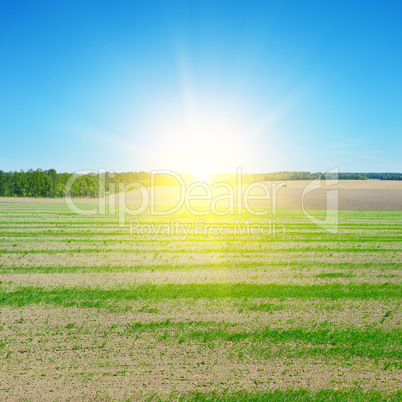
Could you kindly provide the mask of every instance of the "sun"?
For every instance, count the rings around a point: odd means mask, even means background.
[[[157,116],[152,122],[152,134],[148,138],[153,138],[153,142],[146,145],[150,155],[152,165],[162,166],[171,170],[192,175],[196,179],[203,182],[211,180],[213,175],[232,172],[240,166],[245,168],[253,161],[260,150],[255,150],[252,144],[256,143],[253,139],[259,131],[260,121],[254,118],[248,109],[247,105],[240,105],[214,93],[208,94],[202,97],[198,97],[194,94],[187,96],[181,101],[173,101],[159,104],[153,109],[152,116]]]
[[[206,181],[210,180],[211,174],[208,168],[204,167],[201,167],[197,169],[195,175],[198,181],[206,182]]]

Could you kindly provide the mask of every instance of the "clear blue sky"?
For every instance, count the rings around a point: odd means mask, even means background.
[[[36,1],[0,0],[0,169],[56,168],[59,172],[103,168],[119,171],[170,169],[185,171],[202,169],[232,172],[239,166],[249,173],[288,170],[324,171],[337,167],[342,171],[402,171],[402,1],[302,1],[151,1],[91,1],[81,0]]]

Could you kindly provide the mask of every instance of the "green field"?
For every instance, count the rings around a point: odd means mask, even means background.
[[[81,215],[74,213],[63,204],[41,203],[0,203],[0,398],[47,400],[59,399],[194,400],[279,400],[401,400],[402,338],[401,325],[402,211],[340,211],[339,234],[327,233],[312,223],[298,210],[279,210],[277,214],[260,217],[251,215],[195,217],[184,212],[173,216],[156,216],[149,213],[127,218],[125,227],[120,227],[117,214]],[[172,229],[178,224],[191,229],[186,236],[173,230],[154,234],[146,231],[159,225]],[[265,225],[264,231],[237,233],[235,220],[242,225]],[[194,219],[203,219],[210,232],[193,232]],[[129,219],[139,220],[135,224],[143,233],[130,232]],[[323,216],[324,212],[315,210],[314,215]],[[217,233],[222,226],[225,233]]]

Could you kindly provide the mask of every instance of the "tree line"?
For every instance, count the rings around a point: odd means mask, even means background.
[[[151,184],[151,174],[147,172],[102,173],[98,174],[92,173],[84,175],[75,175],[71,173],[57,173],[55,169],[43,170],[31,170],[25,171],[4,172],[0,169],[0,196],[7,197],[63,197],[67,195],[74,197],[97,197],[118,192],[120,188],[131,189],[140,184],[148,188]],[[278,172],[262,174],[242,174],[242,180],[243,184],[260,181],[304,180],[325,179],[329,177],[323,173],[297,172]],[[388,180],[402,180],[402,173],[338,173],[338,180],[365,180],[369,179]],[[154,182],[156,186],[165,186],[178,185],[177,181],[172,176],[164,175],[157,175]],[[232,178],[235,185],[234,175],[221,175],[213,181],[230,181]],[[186,185],[190,182],[197,181],[195,177],[190,175],[183,175]],[[337,176],[333,174],[333,179]]]
[[[310,180],[319,179],[324,180],[327,178],[336,178],[339,180],[366,180],[370,179],[387,180],[402,180],[402,173],[328,173],[328,174],[317,172],[318,173],[302,172],[288,172],[279,172],[275,173],[263,174],[264,181],[291,180]]]
[[[13,197],[48,197],[52,198],[59,197],[64,197],[66,194],[66,184],[73,174],[69,173],[57,173],[55,169],[43,170],[39,169],[35,170],[31,170],[25,171],[5,172],[0,170],[0,196]],[[98,178],[88,175],[78,176],[71,187],[71,189],[68,193],[72,196],[83,197],[98,197]]]

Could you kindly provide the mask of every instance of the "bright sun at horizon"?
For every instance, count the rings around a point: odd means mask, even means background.
[[[198,181],[200,181],[205,182],[210,180],[212,172],[206,167],[199,167],[201,168],[197,169],[195,175]]]
[[[147,147],[151,150],[152,164],[184,173],[194,174],[202,180],[207,180],[211,173],[233,173],[237,167],[251,165],[252,161],[259,154],[259,150],[254,140],[257,133],[255,119],[251,118],[245,106],[239,107],[223,101],[219,102],[211,96],[205,103],[186,100],[171,106],[167,111],[166,104],[154,112],[157,117],[154,130],[155,136],[151,136]]]

